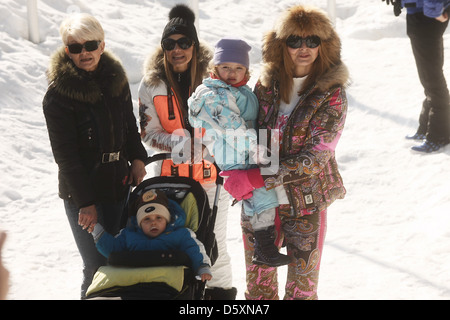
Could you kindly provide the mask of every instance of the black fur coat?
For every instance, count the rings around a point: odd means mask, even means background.
[[[96,71],[88,72],[77,68],[61,47],[51,58],[50,66],[47,72],[49,87],[43,101],[43,109],[47,124],[53,154],[59,169],[59,196],[64,199],[72,198],[76,205],[81,208],[102,201],[120,201],[126,196],[130,162],[135,159],[145,160],[147,154],[141,142],[136,123],[127,76],[119,60],[107,51],[103,53]],[[103,163],[104,154],[121,152],[118,161]]]

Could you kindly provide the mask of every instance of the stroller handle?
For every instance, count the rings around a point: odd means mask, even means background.
[[[172,159],[172,154],[170,153],[159,153],[151,156],[147,157],[144,162],[145,166],[146,166],[154,162],[159,161],[165,160]],[[216,185],[223,185],[223,178],[219,175],[220,169],[215,162],[213,163],[216,168],[217,173],[216,178]]]
[[[171,159],[171,154],[169,153],[158,153],[160,154],[155,154],[151,156],[147,157],[148,158],[144,160],[144,163],[146,166],[154,162],[162,160]]]

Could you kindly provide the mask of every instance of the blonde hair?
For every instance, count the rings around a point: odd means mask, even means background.
[[[94,40],[104,41],[104,31],[100,23],[96,18],[89,14],[85,13],[80,13],[78,14],[71,15],[62,22],[60,26],[60,34],[64,45],[68,45],[68,40],[71,36],[75,41],[80,42]]]

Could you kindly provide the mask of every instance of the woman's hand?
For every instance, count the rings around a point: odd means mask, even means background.
[[[443,23],[447,21],[448,19],[448,13],[445,11],[442,15],[436,18],[435,19]]]
[[[79,217],[78,224],[83,228],[81,229],[86,230],[90,233],[92,232],[94,228],[97,223],[97,217],[98,219],[97,211],[95,205],[91,205],[91,206],[81,208],[79,212]]]
[[[131,168],[130,177],[128,183],[133,185],[136,186],[140,184],[143,180],[145,177],[147,173],[146,171],[144,162],[141,160],[137,159],[132,161]]]

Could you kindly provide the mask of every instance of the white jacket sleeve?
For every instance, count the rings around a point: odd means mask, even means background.
[[[161,81],[161,85],[153,87],[147,85],[142,80],[138,90],[139,94],[139,107],[141,131],[141,135],[142,141],[150,147],[164,152],[171,151],[173,147],[179,143],[179,139],[166,131],[162,126],[153,101],[155,96],[160,95],[167,95],[167,89]]]

